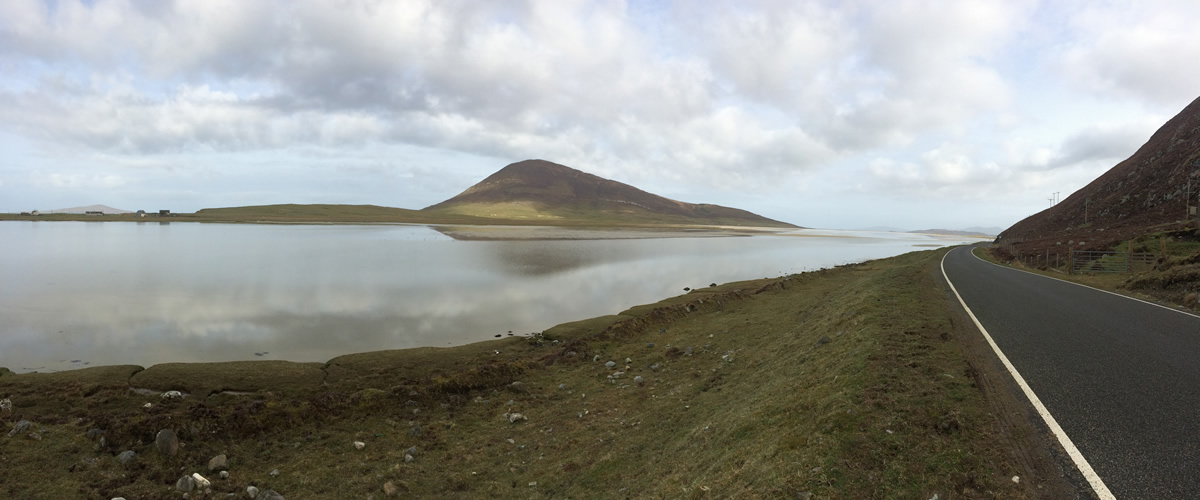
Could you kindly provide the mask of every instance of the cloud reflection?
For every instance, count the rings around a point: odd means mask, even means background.
[[[428,228],[405,226],[252,226],[193,224],[155,225],[58,223],[52,225],[0,224],[0,240],[15,243],[0,250],[0,271],[0,364],[16,371],[80,368],[73,360],[101,364],[272,359],[324,361],[341,354],[380,349],[455,345],[489,339],[497,334],[538,332],[558,323],[611,313],[681,292],[682,287],[776,275],[911,251],[913,243],[952,243],[915,235],[884,238],[785,237],[455,242]]]

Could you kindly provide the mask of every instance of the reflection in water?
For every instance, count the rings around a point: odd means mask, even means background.
[[[16,371],[54,370],[101,364],[262,359],[254,355],[268,350],[272,359],[322,361],[349,352],[423,346],[447,346],[488,339],[497,333],[540,331],[558,323],[611,313],[676,294],[684,287],[776,275],[906,252],[915,244],[952,244],[917,235],[868,235],[858,238],[765,236],[746,238],[678,238],[599,240],[457,241],[424,226],[277,226],[255,225],[0,222],[0,321],[0,364]]]

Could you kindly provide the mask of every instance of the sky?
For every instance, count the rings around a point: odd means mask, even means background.
[[[678,200],[738,207],[803,226],[830,228],[885,226],[907,229],[1006,226],[1048,207],[1054,192],[1063,199],[1132,153],[1160,126],[1200,94],[1200,45],[1194,37],[1200,1],[1142,1],[645,1],[109,0],[0,0],[0,212],[105,204],[127,210],[195,211],[202,208],[282,203],[339,203],[421,208],[453,196],[509,163],[534,158],[549,160]]]

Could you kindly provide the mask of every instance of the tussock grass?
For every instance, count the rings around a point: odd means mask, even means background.
[[[933,271],[944,249],[786,277],[710,287],[610,316],[561,325],[536,336],[514,337],[453,348],[429,348],[346,355],[327,362],[318,381],[308,364],[224,366],[159,365],[137,373],[137,367],[113,367],[114,372],[0,376],[0,395],[12,394],[17,408],[3,423],[32,419],[43,440],[0,438],[6,469],[0,497],[163,497],[183,470],[200,472],[211,455],[229,455],[231,479],[214,481],[214,495],[240,492],[249,484],[276,489],[291,498],[381,498],[387,481],[412,497],[632,498],[795,497],[807,492],[818,498],[1025,497],[1029,491],[1007,480],[1019,470],[955,339],[945,295]],[[250,395],[223,393],[169,400],[132,393],[119,383],[121,372],[148,389],[246,387]],[[153,436],[161,428],[174,428],[184,442],[178,457],[159,457],[153,448]],[[128,448],[142,455],[134,466],[120,466],[113,456]],[[102,380],[103,389],[82,392],[71,377]],[[84,436],[92,426],[107,430],[103,448]],[[221,377],[244,377],[259,381],[245,386]],[[410,462],[404,456],[413,445],[419,450]],[[510,422],[513,412],[528,418]]]

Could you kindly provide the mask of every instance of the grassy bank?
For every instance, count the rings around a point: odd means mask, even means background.
[[[1150,256],[1144,261],[1131,263],[1128,272],[1112,273],[1090,272],[1086,271],[1071,273],[1068,258],[1065,251],[1059,258],[1049,260],[1048,266],[1045,258],[1032,265],[1027,259],[1017,259],[1002,249],[976,250],[977,255],[992,262],[1058,278],[1150,301],[1194,311],[1200,311],[1200,230],[1188,229],[1149,233],[1130,240],[1119,242],[1107,250],[1115,252],[1132,252]]]
[[[0,414],[6,429],[22,418],[34,423],[26,434],[0,438],[0,498],[177,498],[174,483],[185,471],[213,478],[212,497],[244,492],[247,485],[275,489],[290,498],[385,498],[385,487],[399,497],[616,497],[929,498],[1038,496],[1037,486],[1010,481],[1023,472],[1011,439],[979,387],[936,269],[944,248],[775,279],[723,284],[604,317],[560,325],[537,337],[509,338],[452,348],[428,348],[347,355],[322,363],[260,362],[101,367],[61,373],[0,376],[0,396],[12,398],[13,412]],[[156,432],[173,428],[182,442],[178,455],[164,458],[154,447]],[[218,453],[229,456],[229,479],[216,479],[204,467]],[[161,399],[157,391],[185,391],[183,400]],[[138,459],[122,466],[115,455],[134,450]]]

